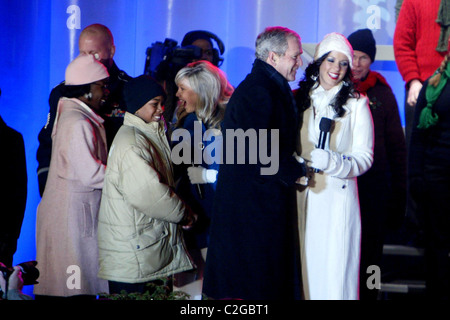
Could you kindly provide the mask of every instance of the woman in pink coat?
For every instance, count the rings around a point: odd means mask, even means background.
[[[91,55],[80,55],[67,66],[65,77],[64,93],[58,104],[57,114],[52,135],[53,145],[48,182],[37,212],[36,238],[38,267],[40,271],[39,284],[35,285],[34,293],[38,299],[44,296],[63,297],[86,295],[95,297],[98,293],[108,291],[107,282],[98,278],[97,220],[106,166],[107,150],[103,119],[98,115],[105,93],[105,82],[109,76],[106,68]]]

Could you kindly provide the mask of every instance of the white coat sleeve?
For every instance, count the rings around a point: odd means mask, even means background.
[[[368,99],[364,96],[362,96],[358,99],[352,100],[356,103],[352,111],[353,115],[348,115],[352,118],[350,123],[351,127],[350,129],[351,137],[346,137],[351,139],[351,150],[347,153],[341,153],[330,150],[330,160],[328,168],[324,170],[325,173],[332,176],[342,178],[351,178],[359,176],[369,170],[373,162],[374,130],[372,116],[368,104]]]

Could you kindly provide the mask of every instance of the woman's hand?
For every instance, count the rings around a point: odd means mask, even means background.
[[[330,152],[322,149],[314,149],[311,153],[311,167],[322,171],[326,170],[329,166],[330,158]]]
[[[213,183],[216,181],[217,177],[218,171],[213,169],[207,169],[201,166],[196,167],[192,166],[193,167],[188,167],[187,171],[191,184],[198,184]]]

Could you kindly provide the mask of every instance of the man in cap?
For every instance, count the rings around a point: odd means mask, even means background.
[[[123,122],[123,118],[126,108],[122,93],[124,84],[131,78],[125,72],[119,69],[113,59],[116,49],[112,33],[106,26],[99,24],[92,24],[83,29],[79,38],[79,52],[81,53],[94,55],[107,69],[110,76],[107,87],[109,93],[102,107],[102,116],[105,120],[105,127],[108,146],[110,146],[115,135]],[[41,197],[44,191],[49,169],[51,156],[52,142],[51,135],[56,114],[57,105],[61,94],[60,89],[64,82],[57,86],[51,91],[49,99],[50,109],[46,125],[42,128],[38,136],[39,144],[36,157],[38,162],[38,166],[37,170],[39,186],[39,190]]]
[[[360,29],[349,35],[348,40],[354,49],[353,64],[353,74],[360,92],[368,96],[370,108],[374,124],[375,141],[374,146],[374,161],[372,167],[364,174],[358,178],[358,183],[361,213],[362,235],[361,246],[360,281],[360,300],[376,300],[378,290],[368,288],[367,280],[373,274],[366,269],[373,264],[380,266],[385,236],[389,226],[393,229],[398,228],[403,220],[406,211],[406,149],[405,138],[402,127],[396,99],[387,81],[380,73],[370,70],[372,64],[375,60],[376,50],[376,43],[371,30],[367,29]]]

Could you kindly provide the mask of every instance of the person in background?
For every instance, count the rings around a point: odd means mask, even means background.
[[[440,24],[439,20],[442,20],[442,16],[447,16],[445,3],[447,1],[435,0],[426,1],[416,0],[404,0],[400,9],[394,35],[393,43],[395,58],[399,71],[405,82],[405,86],[407,90],[406,95],[405,115],[406,119],[406,140],[408,143],[412,127],[411,127],[414,116],[414,107],[423,82],[434,73],[439,66],[448,49],[448,34],[444,25]]]
[[[374,158],[372,167],[365,173],[357,178],[360,204],[362,232],[361,239],[360,288],[360,300],[377,300],[378,289],[368,289],[367,281],[373,273],[366,271],[370,265],[380,266],[382,257],[385,236],[388,230],[397,231],[402,224],[406,211],[406,149],[405,138],[400,118],[397,102],[391,88],[384,77],[380,73],[371,70],[371,65],[375,61],[376,51],[376,43],[371,30],[367,29],[358,29],[347,37],[353,49],[353,75],[359,92],[368,96],[370,109],[374,124]]]
[[[425,276],[427,297],[433,301],[450,300],[450,216],[448,206],[448,200],[450,193],[450,95],[450,54],[448,53],[435,73],[425,82],[417,100],[416,111],[411,139],[408,173],[411,184],[411,193],[419,208],[424,215],[425,257]]]
[[[111,32],[106,26],[99,24],[91,24],[82,30],[78,40],[79,53],[87,54],[91,54],[106,67],[110,76],[107,84],[108,96],[102,105],[99,114],[103,117],[107,138],[107,143],[108,149],[111,144],[115,134],[123,123],[123,118],[126,108],[122,92],[124,84],[131,78],[124,71],[120,70],[113,59],[116,51],[113,36]],[[49,98],[49,104],[50,108],[46,124],[41,130],[38,137],[39,145],[36,156],[38,163],[37,173],[38,177],[40,195],[42,196],[44,191],[49,169],[51,157],[52,142],[51,135],[56,115],[57,107],[58,102],[62,95],[61,89],[64,85],[64,81],[51,91]]]
[[[403,0],[396,0],[395,6],[394,10],[395,8],[395,20],[397,23],[399,13],[403,2]]]
[[[35,298],[54,297],[64,297],[85,296],[90,299],[99,293],[108,291],[107,282],[97,277],[98,267],[97,227],[99,210],[106,167],[107,155],[107,146],[105,129],[103,125],[104,121],[101,115],[101,106],[107,92],[106,85],[109,75],[106,68],[92,55],[81,54],[70,63],[66,69],[64,86],[60,89],[63,96],[59,101],[52,136],[53,141],[49,175],[45,190],[37,210],[36,237],[37,260],[40,265],[40,284],[34,287]]]
[[[124,88],[124,97],[128,107],[123,124],[113,142],[109,155],[99,215],[98,240],[100,265],[98,276],[108,280],[110,293],[114,294],[123,291],[144,293],[148,283],[193,268],[193,264],[187,252],[180,227],[191,228],[197,217],[174,192],[174,180],[170,149],[161,115],[166,94],[162,87],[152,78],[142,75],[129,81]]]
[[[27,197],[27,168],[24,141],[22,134],[7,125],[0,115],[0,139],[4,153],[0,158],[0,167],[2,171],[2,180],[0,184],[0,201],[6,209],[2,209],[0,215],[0,260],[10,268],[13,263],[13,256],[17,248],[17,242],[20,234],[25,212]]]
[[[223,62],[223,58],[220,57],[220,53],[223,54],[224,52],[224,46],[221,40],[217,36],[212,33],[208,31],[200,30],[194,30],[186,33],[181,43],[181,47],[190,46],[196,46],[202,49],[202,56],[197,60],[204,60],[208,61],[217,67],[219,67]],[[212,40],[216,41],[216,42],[219,47],[219,49],[214,48],[213,42]]]
[[[227,106],[221,127],[224,141],[229,137],[234,141],[233,134],[239,132],[256,133],[256,139],[244,145],[245,149],[240,152],[233,145],[224,147],[224,161],[219,170],[210,229],[210,239],[206,261],[203,291],[206,296],[216,299],[243,299],[292,300],[301,298],[300,270],[297,219],[295,208],[295,186],[298,179],[306,174],[304,164],[298,162],[294,156],[297,132],[297,110],[288,81],[294,81],[298,69],[302,64],[302,49],[300,36],[296,32],[284,27],[268,27],[256,38],[256,57],[251,72],[239,85],[234,92]],[[250,156],[255,150],[259,150],[259,154],[275,155],[274,161],[268,163],[261,158],[253,162]]]
[[[397,7],[401,5],[396,24],[393,42],[393,46],[396,64],[405,84],[405,101],[404,105],[405,123],[405,133],[407,153],[408,158],[412,126],[417,98],[422,87],[422,83],[433,74],[440,64],[448,50],[448,46],[450,7],[447,0],[403,0],[401,4],[397,2]],[[418,211],[415,204],[410,195],[410,183],[407,177],[407,212],[406,227],[412,231],[413,245],[421,246],[423,227],[422,214]]]
[[[300,156],[315,171],[310,178],[306,190],[298,193],[298,207],[301,247],[303,285],[305,298],[313,300],[354,300],[359,298],[359,274],[361,227],[357,177],[368,171],[373,164],[373,124],[367,98],[358,94],[355,90],[352,75],[353,49],[345,37],[338,33],[331,33],[326,35],[316,48],[313,62],[306,68],[304,78],[300,81],[296,96],[297,104],[303,116],[299,142]],[[327,131],[325,127],[330,127],[323,147],[317,147],[322,131]],[[325,118],[329,121],[327,126],[322,124]]]
[[[184,114],[184,110],[179,108],[178,107],[178,99],[176,96],[178,89],[175,82],[175,77],[179,70],[184,67],[189,63],[201,60],[208,61],[218,68],[222,64],[224,60],[220,55],[224,53],[225,49],[223,42],[214,34],[208,31],[202,30],[194,30],[186,33],[181,42],[181,47],[185,48],[194,46],[200,48],[200,55],[194,58],[188,57],[184,58],[184,62],[173,63],[169,66],[167,61],[162,61],[158,68],[161,68],[156,77],[159,82],[163,85],[167,93],[167,99],[163,113],[164,117],[168,124],[169,131],[171,131],[179,118],[181,118]],[[213,39],[219,48],[214,48]]]
[[[209,240],[209,227],[214,196],[216,188],[218,170],[222,154],[221,151],[223,144],[220,124],[223,119],[227,103],[234,90],[227,79],[225,73],[208,61],[197,61],[189,64],[178,72],[175,81],[178,88],[177,96],[181,107],[185,110],[185,115],[177,121],[175,130],[172,135],[172,142],[179,131],[176,129],[182,129],[189,132],[189,141],[174,142],[173,150],[185,144],[185,148],[192,150],[188,163],[183,162],[176,166],[180,180],[176,191],[193,209],[200,216],[195,227],[184,233],[188,246],[197,268],[195,273],[187,272],[179,275],[178,282],[180,289],[188,293],[193,297],[201,297],[202,291],[203,272]],[[201,134],[201,145],[198,146],[195,134]],[[195,153],[201,155],[201,160],[195,163]],[[207,151],[214,146],[214,152]]]

